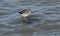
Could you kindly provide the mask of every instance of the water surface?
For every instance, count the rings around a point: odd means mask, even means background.
[[[60,0],[0,0],[0,36],[60,36]],[[31,9],[31,13],[29,17],[28,16],[29,20],[28,18],[29,21],[25,26],[24,23],[23,24],[21,14],[17,13],[22,10],[24,9]]]

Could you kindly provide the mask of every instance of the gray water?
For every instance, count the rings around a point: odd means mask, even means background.
[[[60,0],[0,0],[0,36],[60,36]],[[28,18],[29,22],[25,25],[24,24],[22,21],[22,17],[21,14],[17,13],[22,10],[24,9],[31,9],[31,13],[29,17]]]

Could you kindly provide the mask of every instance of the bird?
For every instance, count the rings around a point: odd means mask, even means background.
[[[23,23],[27,23],[28,21],[28,16],[30,15],[31,11],[31,9],[25,9],[19,12],[22,16],[23,18]]]

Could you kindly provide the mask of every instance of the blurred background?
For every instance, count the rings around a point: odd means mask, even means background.
[[[60,0],[0,0],[0,36],[60,36]],[[29,17],[28,18],[29,22],[25,25],[24,24],[22,21],[21,13],[20,15],[18,12],[24,9],[31,9],[31,13]]]

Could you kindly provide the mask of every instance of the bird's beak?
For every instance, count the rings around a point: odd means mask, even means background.
[[[22,12],[18,12],[21,14],[22,14]]]

